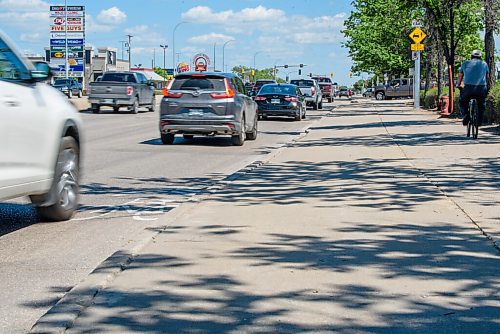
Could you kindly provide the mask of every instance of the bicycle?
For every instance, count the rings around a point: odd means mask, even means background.
[[[473,139],[477,139],[478,137],[479,121],[479,117],[478,104],[476,99],[472,98],[469,103],[468,114],[469,112],[469,121],[467,125],[467,137],[471,137],[471,134]]]

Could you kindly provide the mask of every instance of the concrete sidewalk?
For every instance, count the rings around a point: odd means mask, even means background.
[[[215,194],[198,203],[181,207],[175,216],[166,216],[165,227],[137,252],[134,259],[117,276],[108,276],[108,283],[93,299],[75,298],[76,304],[64,303],[39,321],[33,332],[53,332],[66,321],[69,333],[119,333],[142,332],[155,333],[204,332],[223,333],[327,332],[344,333],[500,333],[500,305],[499,252],[494,243],[499,241],[500,138],[482,133],[478,142],[464,139],[464,129],[455,122],[439,119],[429,113],[412,111],[397,101],[378,103],[365,101],[340,108],[317,123],[303,139],[283,150],[266,164],[251,170]],[[95,291],[88,282],[73,290],[81,296]],[[70,314],[89,301],[93,302],[73,323]],[[109,270],[105,264],[88,278]]]

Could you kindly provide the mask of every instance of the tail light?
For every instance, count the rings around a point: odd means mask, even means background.
[[[285,97],[285,100],[291,102],[298,102],[298,98],[296,97]]]
[[[129,96],[133,95],[133,87],[129,86],[127,86],[127,95]]]
[[[311,95],[315,95],[315,88],[313,87],[311,87]]]
[[[253,100],[258,101],[264,101],[268,98],[262,96],[258,96]]]
[[[174,80],[170,80],[167,86],[167,87],[164,88],[162,92],[164,97],[173,98],[179,98],[183,96],[183,93],[174,93],[170,91],[172,85]]]
[[[231,98],[235,96],[235,91],[232,89],[231,88],[227,79],[224,79],[225,85],[225,89],[226,89],[224,93],[211,93],[210,96],[215,99]]]

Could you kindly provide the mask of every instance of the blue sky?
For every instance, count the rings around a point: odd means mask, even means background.
[[[163,66],[163,52],[158,45],[166,43],[169,47],[166,54],[166,66],[172,68],[172,31],[176,24],[182,21],[188,22],[177,27],[175,38],[176,60],[189,61],[195,53],[203,52],[213,58],[216,42],[216,67],[222,70],[222,50],[224,42],[231,40],[225,47],[225,65],[229,68],[238,65],[253,66],[254,56],[257,68],[288,64],[306,64],[305,73],[326,74],[334,73],[334,80],[344,83],[353,82],[356,78],[349,79],[350,60],[341,45],[343,38],[341,31],[343,22],[350,12],[350,0],[240,0],[236,1],[206,0],[98,0],[77,1],[68,0],[68,5],[85,5],[87,12],[86,43],[95,46],[111,46],[119,48],[119,58],[121,54],[121,41],[126,39],[127,34],[133,35],[132,63],[150,67],[155,52],[157,66]],[[64,1],[36,0],[0,0],[0,17],[1,27],[22,50],[28,53],[41,53],[49,40],[48,5],[63,5]],[[285,76],[283,69],[280,75]]]
[[[238,65],[253,67],[254,57],[257,69],[277,65],[306,63],[305,73],[326,74],[334,73],[334,80],[341,84],[350,84],[360,78],[349,78],[351,63],[346,50],[341,45],[344,39],[341,33],[344,21],[351,11],[351,0],[149,0],[68,0],[68,5],[85,5],[87,11],[86,26],[86,43],[95,47],[110,46],[118,48],[121,57],[121,41],[125,40],[127,34],[133,35],[132,65],[140,64],[144,67],[151,67],[154,53],[157,66],[163,66],[163,52],[158,45],[167,43],[166,67],[171,69],[173,60],[172,32],[177,23],[186,21],[176,29],[175,46],[176,60],[190,62],[194,54],[202,52],[213,58],[215,45],[215,60],[217,69],[222,69],[222,45],[229,40],[235,40],[225,45],[225,64],[229,69]],[[5,31],[25,53],[42,53],[49,40],[49,24],[48,9],[50,5],[62,5],[65,1],[37,0],[0,0],[0,28]],[[282,69],[280,76],[284,77],[287,70]],[[298,75],[291,72],[291,78]]]

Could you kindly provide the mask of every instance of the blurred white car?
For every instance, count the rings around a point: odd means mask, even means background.
[[[50,69],[47,63],[32,63],[21,56],[6,36],[0,30],[0,201],[28,195],[42,220],[57,221],[70,219],[78,206],[80,161],[80,151],[82,123],[75,107],[57,90],[44,83],[50,76]]]

